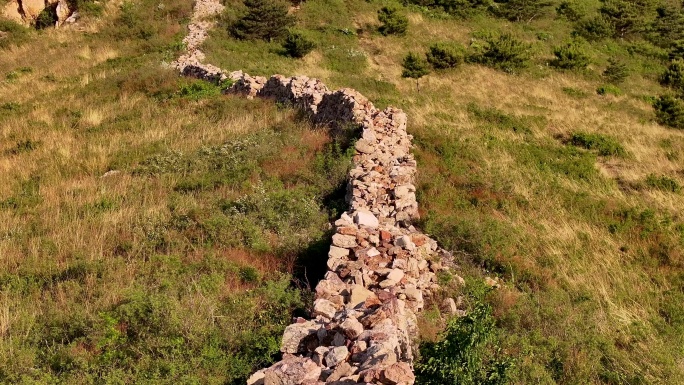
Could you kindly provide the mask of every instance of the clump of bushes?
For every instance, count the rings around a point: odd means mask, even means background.
[[[674,179],[664,175],[659,176],[654,174],[649,174],[646,179],[646,185],[652,188],[657,189],[662,191],[671,192],[677,193],[681,191],[681,185]]]
[[[379,32],[384,35],[403,35],[406,33],[408,26],[408,18],[396,8],[386,6],[378,11],[378,19],[382,24],[379,28]]]
[[[572,145],[590,150],[597,151],[600,156],[617,156],[624,157],[627,153],[623,146],[614,138],[594,133],[577,132],[572,134],[570,141]]]
[[[288,32],[288,28],[294,25],[294,18],[288,15],[288,4],[279,0],[245,0],[245,6],[248,8],[245,14],[231,26],[231,32],[236,38],[246,40],[258,40],[271,41],[280,39],[286,36]]]
[[[655,101],[654,105],[657,121],[661,124],[675,128],[684,129],[684,101],[671,95],[662,95]]]
[[[429,47],[429,49],[426,55],[427,62],[431,64],[436,69],[441,69],[454,68],[463,63],[465,56],[465,51],[462,47],[450,44],[442,43],[435,43]]]
[[[472,61],[509,72],[513,72],[528,65],[530,45],[523,42],[517,39],[510,34],[506,33],[497,37],[491,36],[486,38],[484,45],[477,47],[477,52],[470,57]]]
[[[590,61],[589,57],[581,46],[579,42],[573,41],[561,46],[555,47],[554,50],[555,59],[550,62],[551,65],[557,68],[566,69],[584,69],[589,65]]]
[[[315,43],[307,38],[302,34],[298,32],[290,32],[284,42],[283,47],[288,55],[295,58],[301,58],[305,56],[312,51],[315,47]]]
[[[619,84],[623,82],[628,76],[629,72],[626,65],[622,62],[614,58],[610,58],[608,67],[603,71],[602,75],[606,80],[612,84]]]
[[[460,18],[465,18],[473,16],[479,13],[483,13],[489,9],[493,2],[490,0],[406,0],[407,3],[414,4],[423,7],[440,10],[450,15]]]
[[[669,87],[673,89],[681,94],[684,94],[684,60],[679,59],[671,62],[671,63],[665,72],[661,75],[660,81],[663,86]]]

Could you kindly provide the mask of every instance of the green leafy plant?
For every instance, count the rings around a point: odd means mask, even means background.
[[[295,58],[301,58],[305,56],[312,51],[315,47],[315,43],[305,37],[302,33],[296,32],[290,32],[283,43],[283,47],[288,55]]]
[[[378,19],[382,24],[379,28],[380,33],[386,36],[389,35],[403,35],[406,33],[408,26],[408,18],[397,9],[397,8],[385,6],[378,11]]]
[[[465,51],[463,47],[444,43],[435,43],[429,47],[429,49],[426,55],[427,62],[431,64],[436,69],[441,69],[454,68],[463,63],[465,56]]]
[[[654,104],[657,121],[661,124],[680,129],[684,129],[684,101],[671,95],[661,95]]]
[[[491,36],[487,37],[483,46],[477,48],[477,52],[471,56],[470,60],[495,68],[503,70],[507,72],[512,72],[528,65],[530,47],[529,45],[517,39],[510,34],[506,33],[497,37]]]
[[[417,383],[428,385],[503,385],[509,382],[510,373],[514,365],[514,361],[510,358],[505,356],[500,348],[496,347],[495,323],[490,305],[478,302],[466,316],[453,318],[448,323],[437,342],[426,342],[420,345],[420,358],[416,364]]]
[[[554,48],[554,55],[557,57],[551,61],[550,64],[555,67],[563,69],[584,69],[589,65],[590,61],[589,57],[578,41],[573,41],[561,46],[559,46]]]
[[[427,62],[418,55],[412,52],[409,52],[402,62],[403,71],[402,72],[402,77],[407,78],[416,79],[416,85],[418,92],[419,90],[419,79],[428,74],[429,72],[428,66]]]
[[[619,84],[623,82],[629,75],[629,71],[626,65],[622,61],[612,58],[609,59],[609,64],[602,74],[602,76],[612,84]]]
[[[288,28],[295,24],[292,16],[288,15],[288,5],[280,0],[245,0],[245,5],[247,9],[246,13],[232,25],[231,31],[236,38],[246,40],[257,40],[272,41],[285,37],[288,31]]]

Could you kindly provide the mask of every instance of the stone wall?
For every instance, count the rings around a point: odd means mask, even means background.
[[[414,343],[418,335],[416,313],[423,309],[425,299],[437,290],[436,274],[452,262],[451,255],[438,247],[436,242],[416,229],[411,223],[419,216],[414,183],[416,163],[410,151],[412,138],[406,131],[407,116],[403,111],[390,107],[380,111],[364,96],[352,89],[330,90],[319,80],[303,76],[289,77],[275,75],[268,79],[237,71],[229,73],[201,63],[202,55],[198,48],[207,32],[199,33],[197,29],[211,24],[196,19],[190,27],[192,38],[188,53],[174,64],[184,74],[209,80],[230,79],[234,84],[225,92],[244,95],[249,98],[262,97],[289,104],[306,112],[314,123],[326,125],[358,125],[363,133],[355,145],[356,152],[348,180],[347,200],[350,208],[335,222],[335,231],[327,257],[328,272],[315,288],[314,309],[310,319],[299,318],[286,328],[281,345],[283,359],[269,368],[258,371],[249,380],[247,384],[288,385],[333,383],[338,384],[413,384],[415,379],[413,372]],[[205,3],[211,0],[199,0],[196,8],[206,9]],[[456,311],[454,301],[450,300],[451,311]]]

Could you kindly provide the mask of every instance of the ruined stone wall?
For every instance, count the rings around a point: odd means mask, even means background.
[[[275,75],[268,79],[243,73],[239,71],[228,73],[201,63],[202,55],[198,48],[206,34],[197,32],[199,23],[211,24],[196,19],[190,27],[192,38],[188,53],[173,65],[184,74],[209,80],[232,79],[233,85],[225,92],[254,97],[261,97],[292,105],[306,112],[314,123],[329,125],[359,124],[362,134],[355,146],[352,169],[349,173],[347,199],[350,208],[335,222],[335,231],[327,257],[328,272],[315,288],[314,310],[310,319],[299,318],[285,329],[281,347],[284,359],[268,368],[258,371],[249,380],[247,384],[286,385],[335,383],[340,384],[413,384],[415,379],[413,372],[414,343],[417,337],[416,313],[423,308],[425,299],[437,290],[436,274],[451,262],[451,256],[410,223],[419,216],[414,183],[416,163],[410,151],[412,138],[406,131],[407,116],[403,111],[390,107],[380,111],[361,94],[351,89],[331,91],[320,81],[303,76],[289,77]],[[196,8],[207,9],[202,3],[212,0],[199,0]]]

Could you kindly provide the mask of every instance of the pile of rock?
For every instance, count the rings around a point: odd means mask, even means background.
[[[234,84],[224,92],[271,99],[304,110],[315,123],[333,126],[358,125],[363,133],[356,143],[352,169],[349,174],[347,197],[349,208],[335,223],[335,231],[327,258],[328,272],[315,288],[316,296],[311,320],[299,318],[285,329],[281,347],[284,359],[268,368],[258,371],[248,381],[248,385],[357,384],[409,385],[414,383],[413,364],[413,344],[417,336],[416,313],[424,307],[426,298],[438,290],[436,274],[452,262],[451,255],[438,247],[436,241],[421,233],[411,223],[419,216],[414,183],[416,163],[410,152],[412,137],[406,133],[407,114],[398,109],[390,107],[380,111],[364,96],[352,89],[330,91],[321,81],[303,76],[289,77],[275,75],[268,79],[237,71],[227,74],[218,68],[201,64],[202,55],[197,46],[206,36],[206,24],[197,21],[191,29],[192,38],[188,41],[188,58],[179,59],[177,68],[184,74],[210,80],[229,78]],[[454,300],[450,299],[446,303],[453,314],[458,311]]]
[[[193,17],[188,27],[188,35],[182,40],[186,47],[186,53],[182,55],[170,65],[184,75],[214,82],[220,82],[227,79],[226,73],[219,68],[210,64],[204,64],[203,62],[205,55],[200,49],[201,44],[205,41],[208,36],[208,31],[214,26],[214,22],[206,20],[207,18],[223,12],[224,6],[215,0],[197,0],[194,7]]]
[[[312,320],[299,319],[286,329],[282,343],[283,361],[254,374],[249,384],[360,383],[411,384],[415,381],[412,370],[413,357],[412,344],[417,335],[416,312],[424,307],[424,298],[439,288],[436,282],[436,273],[445,268],[442,262],[450,260],[450,255],[438,247],[435,241],[417,231],[410,223],[418,217],[414,180],[417,164],[410,153],[411,137],[406,131],[406,115],[400,110],[390,107],[380,112],[364,97],[354,90],[347,89],[331,92],[320,81],[303,77],[287,78],[277,74],[269,79],[248,76],[240,71],[229,74],[235,83],[227,92],[270,98],[305,109],[314,122],[333,124],[359,124],[363,135],[356,144],[353,168],[350,172],[347,199],[351,208],[334,223],[336,229],[328,255],[328,273],[317,286]]]

